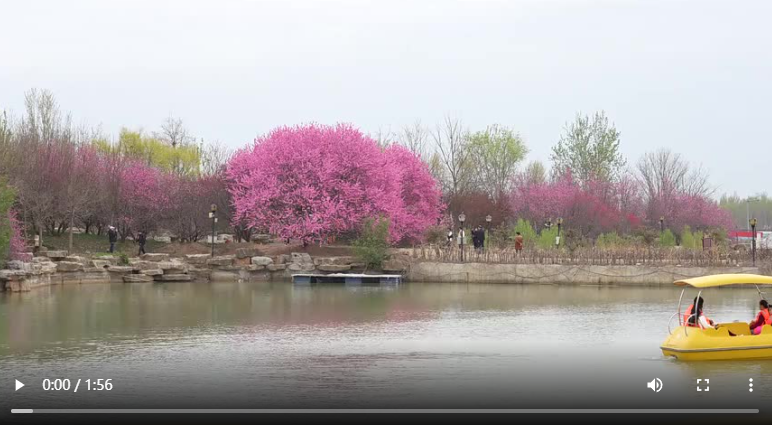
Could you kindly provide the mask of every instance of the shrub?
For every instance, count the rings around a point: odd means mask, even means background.
[[[557,236],[557,226],[552,226],[550,229],[546,228],[541,230],[537,243],[538,247],[543,249],[547,249],[551,248],[555,246],[555,240]]]
[[[432,226],[427,229],[425,235],[425,239],[427,243],[434,244],[445,244],[447,240],[447,234],[448,232],[447,227],[439,226]]]
[[[599,235],[596,240],[596,246],[600,248],[610,248],[617,247],[625,245],[625,241],[615,232],[607,232]]]
[[[387,251],[389,247],[389,229],[390,223],[387,218],[380,218],[377,220],[368,217],[363,223],[360,235],[353,243],[353,249],[355,256],[369,268],[380,268],[387,255]]]
[[[670,229],[666,229],[665,231],[660,234],[659,242],[661,246],[666,247],[672,247],[676,246],[676,240],[675,236]]]

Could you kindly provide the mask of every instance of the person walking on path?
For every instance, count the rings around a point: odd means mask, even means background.
[[[447,246],[451,248],[452,244],[454,236],[452,229],[453,228],[448,228],[447,239]]]
[[[144,232],[140,231],[137,236],[136,242],[139,244],[139,250],[138,255],[141,255],[146,253],[145,249],[145,245],[147,240],[146,235]]]
[[[520,232],[516,232],[515,241],[515,250],[518,255],[522,252],[524,240],[523,237]]]
[[[115,227],[113,226],[109,226],[108,231],[108,237],[110,245],[109,252],[112,253],[114,252],[115,244],[117,241],[118,233]]]

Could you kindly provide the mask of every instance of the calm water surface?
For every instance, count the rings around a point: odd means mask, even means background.
[[[664,358],[659,349],[681,290],[673,288],[524,285],[410,284],[390,288],[329,286],[299,287],[284,283],[172,283],[164,284],[54,286],[23,294],[0,294],[0,398],[19,407],[260,407],[543,407],[605,407],[609,402],[621,406],[712,406],[730,401],[753,407],[772,403],[772,361],[686,363]],[[708,314],[718,321],[751,320],[758,297],[755,290],[719,290],[705,292]],[[41,381],[45,378],[113,378],[114,390],[109,393],[58,393],[41,391]],[[663,379],[663,392],[653,394],[644,383],[656,377]],[[711,392],[696,392],[696,378],[711,378]],[[15,377],[29,385],[17,394],[9,390]],[[754,378],[754,393],[748,392],[748,379]]]

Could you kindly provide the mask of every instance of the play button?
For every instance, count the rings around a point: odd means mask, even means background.
[[[17,391],[23,387],[26,385],[24,384],[18,380],[15,380],[15,391]]]

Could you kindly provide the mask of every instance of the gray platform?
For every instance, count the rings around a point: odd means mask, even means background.
[[[325,274],[301,273],[292,275],[292,282],[295,284],[305,285],[320,284],[335,284],[358,285],[376,284],[381,285],[397,285],[402,283],[402,275],[384,274],[377,275],[365,274],[353,274],[341,273]]]

